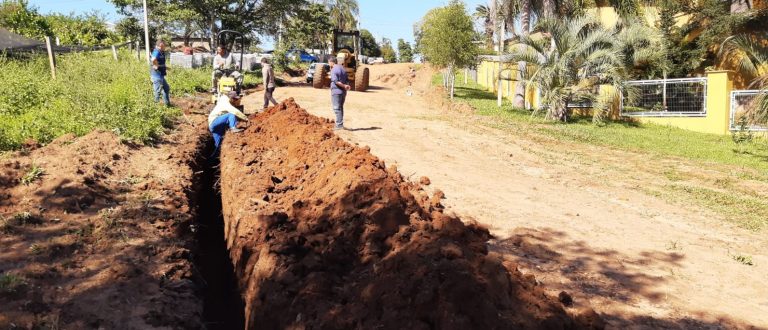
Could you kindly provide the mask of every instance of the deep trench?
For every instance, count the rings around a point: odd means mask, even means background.
[[[244,329],[244,303],[239,292],[233,266],[230,260],[225,238],[221,196],[216,184],[219,177],[219,165],[218,160],[208,159],[213,149],[213,141],[209,139],[198,155],[198,168],[195,172],[200,173],[196,180],[197,200],[197,208],[196,235],[198,252],[194,261],[204,280],[202,287],[202,296],[204,303],[203,321],[207,329]]]

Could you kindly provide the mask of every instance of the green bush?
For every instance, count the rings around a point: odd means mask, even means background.
[[[59,136],[70,133],[80,136],[98,128],[114,131],[127,140],[149,142],[158,135],[169,118],[177,114],[178,110],[154,103],[148,65],[144,62],[135,60],[126,53],[118,63],[113,60],[110,52],[65,54],[57,57],[57,80],[51,79],[46,56],[40,56],[17,60],[0,57],[0,100],[0,150],[18,149],[25,140],[33,139],[41,143],[47,143]],[[172,95],[179,95],[204,89],[209,85],[210,74],[200,70],[173,69],[168,72]]]

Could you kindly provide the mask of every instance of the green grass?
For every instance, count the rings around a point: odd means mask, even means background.
[[[40,179],[44,173],[44,171],[41,167],[37,165],[33,165],[24,176],[20,180],[22,184],[27,185],[28,185]]]
[[[739,226],[751,230],[756,231],[768,226],[768,203],[765,199],[744,194],[731,190],[717,190],[708,188],[676,183],[664,187],[665,192],[661,196],[668,199],[683,203],[693,201],[712,210],[724,215]]]
[[[16,291],[19,287],[25,283],[25,281],[22,277],[11,274],[0,274],[0,292],[5,293],[11,293]]]
[[[51,79],[47,57],[39,56],[23,59],[0,58],[0,119],[0,150],[17,150],[25,140],[32,139],[44,144],[64,134],[73,133],[79,136],[86,134],[97,128],[114,131],[127,140],[139,142],[148,142],[156,138],[169,123],[169,119],[179,114],[178,109],[167,108],[154,102],[147,64],[124,54],[120,62],[115,62],[108,51],[62,55],[57,57],[57,79]],[[175,68],[170,70],[168,79],[173,97],[208,89],[210,84],[210,72],[203,70],[188,70]]]
[[[750,142],[736,143],[728,136],[700,133],[667,126],[618,121],[597,125],[592,122],[591,118],[577,117],[567,124],[545,121],[540,115],[534,116],[527,110],[513,108],[511,103],[505,99],[501,109],[497,105],[497,97],[477,83],[470,80],[465,86],[462,74],[458,74],[456,79],[455,100],[469,104],[476,110],[476,114],[492,118],[492,123],[519,131],[537,133],[559,140],[615,147],[620,149],[650,153],[659,155],[681,157],[695,160],[740,166],[761,171],[768,171],[768,144],[765,140],[757,139]],[[442,76],[438,74],[433,77],[433,84],[438,85],[442,84]],[[768,177],[758,175],[754,178],[768,181]]]

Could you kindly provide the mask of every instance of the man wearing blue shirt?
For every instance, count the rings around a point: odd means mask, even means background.
[[[170,88],[165,78],[166,74],[166,69],[165,44],[162,40],[158,40],[155,48],[151,55],[151,62],[152,64],[150,72],[154,92],[155,102],[158,102],[162,91],[163,94],[163,100],[166,106],[170,106]]]
[[[338,64],[338,60],[334,57],[330,57],[328,61],[330,67],[332,67],[330,75],[331,79],[331,89],[332,105],[336,116],[336,120],[334,129],[339,130],[344,129],[343,121],[344,111],[344,105],[347,93],[352,88],[349,84],[347,73],[343,65]]]

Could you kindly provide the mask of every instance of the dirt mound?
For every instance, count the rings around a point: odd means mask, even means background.
[[[399,65],[397,66],[387,67],[386,72],[376,75],[372,80],[378,85],[390,87],[403,88],[408,87],[413,85],[417,78],[417,71],[415,65],[409,65],[407,66]]]
[[[63,329],[114,328],[148,329],[158,327],[201,328],[203,303],[196,295],[198,278],[191,261],[194,239],[188,229],[194,214],[188,197],[194,175],[190,164],[195,161],[196,150],[204,144],[205,131],[183,125],[154,147],[137,146],[121,143],[120,138],[111,132],[98,131],[79,138],[69,135],[58,138],[50,144],[30,152],[17,152],[11,159],[0,161],[0,290],[0,328],[59,328]],[[205,119],[199,116],[200,127]]]
[[[246,323],[249,328],[280,329],[286,328],[345,329],[408,329],[599,328],[603,322],[591,311],[574,318],[555,298],[547,297],[532,277],[523,276],[512,262],[504,264],[497,255],[489,254],[486,243],[490,236],[488,230],[444,214],[438,197],[432,198],[417,184],[404,181],[395,168],[389,169],[366,148],[352,146],[333,134],[330,122],[308,114],[290,99],[254,117],[245,132],[226,136],[222,154],[221,177],[225,233],[245,301]]]

